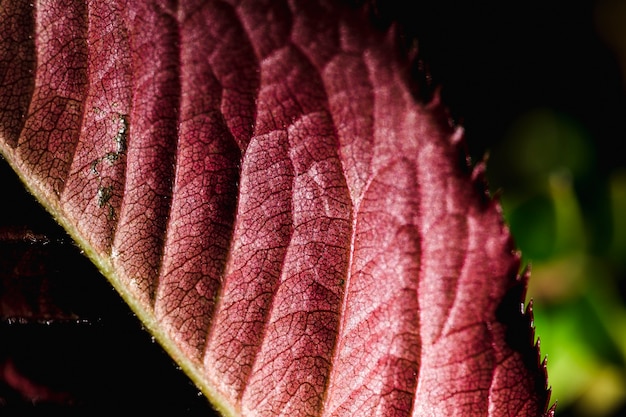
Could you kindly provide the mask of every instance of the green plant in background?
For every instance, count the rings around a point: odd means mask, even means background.
[[[528,297],[534,299],[535,322],[540,331],[541,351],[548,356],[548,367],[554,399],[560,404],[557,410],[572,409],[575,416],[613,416],[626,402],[626,310],[619,288],[619,281],[626,273],[626,170],[613,172],[608,180],[594,177],[597,170],[592,137],[572,117],[547,108],[533,110],[518,119],[503,142],[490,153],[490,182],[495,189],[501,182],[508,182],[501,197],[504,212],[525,262],[531,265],[532,271]],[[596,195],[606,196],[585,210],[585,193],[576,191],[578,184],[595,183]],[[607,227],[597,226],[608,221]]]

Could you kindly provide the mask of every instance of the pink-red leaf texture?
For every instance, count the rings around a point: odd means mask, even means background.
[[[426,102],[418,100],[409,77],[415,50],[401,41],[399,26],[374,24],[372,3],[356,5],[333,1],[204,1],[51,0],[33,3],[4,0],[0,8],[0,150],[30,189],[77,240],[150,329],[211,400],[227,415],[262,416],[551,416],[544,363],[540,363],[529,309],[523,311],[527,273],[519,273],[520,261],[497,204],[485,192],[483,163],[472,167],[466,162],[462,128],[453,125],[437,93]]]

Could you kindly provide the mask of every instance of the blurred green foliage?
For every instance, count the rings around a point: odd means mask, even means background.
[[[598,169],[593,137],[572,117],[551,108],[535,108],[517,118],[503,140],[491,150],[489,165],[490,183],[498,185],[505,177],[509,180],[500,197],[504,214],[523,256],[523,262],[532,268],[528,295],[534,302],[535,323],[541,343],[541,353],[548,357],[549,384],[553,387],[552,400],[558,402],[557,413],[580,416],[613,416],[623,412],[626,401],[626,312],[623,289],[626,272],[626,169],[615,169],[606,179],[597,175]],[[577,189],[579,184],[593,184],[594,192],[584,192]]]
[[[443,102],[450,106],[452,118],[465,128],[468,150],[473,160],[480,160],[488,152],[487,174],[491,190],[500,194],[505,216],[524,261],[532,270],[527,299],[534,299],[536,334],[541,340],[541,353],[548,356],[548,378],[553,390],[552,401],[558,401],[557,417],[626,416],[626,154],[622,153],[626,116],[626,0],[549,0],[461,2],[424,0],[415,2],[419,11],[401,13],[413,20],[409,26],[418,36],[420,51],[432,72],[433,85],[441,85]],[[384,4],[405,5],[409,2],[390,0]]]

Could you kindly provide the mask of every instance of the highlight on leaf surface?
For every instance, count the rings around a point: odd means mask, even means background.
[[[356,6],[332,1],[219,1],[143,2],[70,0],[35,3],[5,1],[0,9],[0,151],[29,189],[68,231],[175,360],[224,415],[294,416],[401,415],[551,416],[545,369],[534,341],[531,306],[523,313],[527,274],[518,274],[520,261],[497,204],[485,192],[482,164],[467,166],[462,128],[452,126],[437,93],[425,104],[416,98],[410,74],[415,51],[402,45],[397,25],[373,24],[370,4]]]

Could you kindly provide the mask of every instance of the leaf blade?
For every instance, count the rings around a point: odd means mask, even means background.
[[[501,364],[513,357],[513,376],[529,367],[509,348],[497,314],[498,302],[519,285],[518,260],[496,204],[487,200],[480,190],[481,166],[471,176],[461,160],[462,131],[447,125],[445,109],[435,100],[427,106],[416,102],[405,79],[408,62],[399,55],[394,30],[383,33],[369,27],[364,14],[335,5],[285,4],[224,6],[206,2],[179,6],[113,4],[105,14],[100,8],[109,6],[94,2],[75,6],[77,30],[64,25],[67,55],[78,61],[87,47],[92,61],[76,66],[88,75],[88,88],[78,74],[73,99],[84,107],[80,128],[55,124],[51,141],[41,140],[43,120],[32,110],[15,151],[7,134],[1,150],[33,190],[80,243],[178,362],[227,414],[332,415],[359,412],[372,415],[450,413],[513,413],[527,408],[540,415],[547,408],[548,393],[509,386],[514,380]],[[109,32],[115,57],[106,59],[96,37],[100,15],[115,28]],[[37,55],[38,71],[45,78],[47,66],[65,68],[55,53],[49,58],[45,50]],[[35,164],[43,153],[61,161],[60,168],[49,163]],[[217,26],[217,37],[206,29],[223,18],[236,24]],[[75,120],[76,108],[70,106],[57,120]],[[241,59],[246,60],[234,76],[224,69]],[[390,280],[382,297],[376,283]],[[434,390],[442,375],[451,382]],[[239,38],[250,42],[232,52]],[[109,102],[99,106],[100,88]],[[119,101],[105,95],[118,90]],[[516,397],[518,404],[498,399]],[[60,85],[52,95],[66,93]],[[460,343],[471,349],[459,353]],[[545,384],[539,372],[533,379]]]

